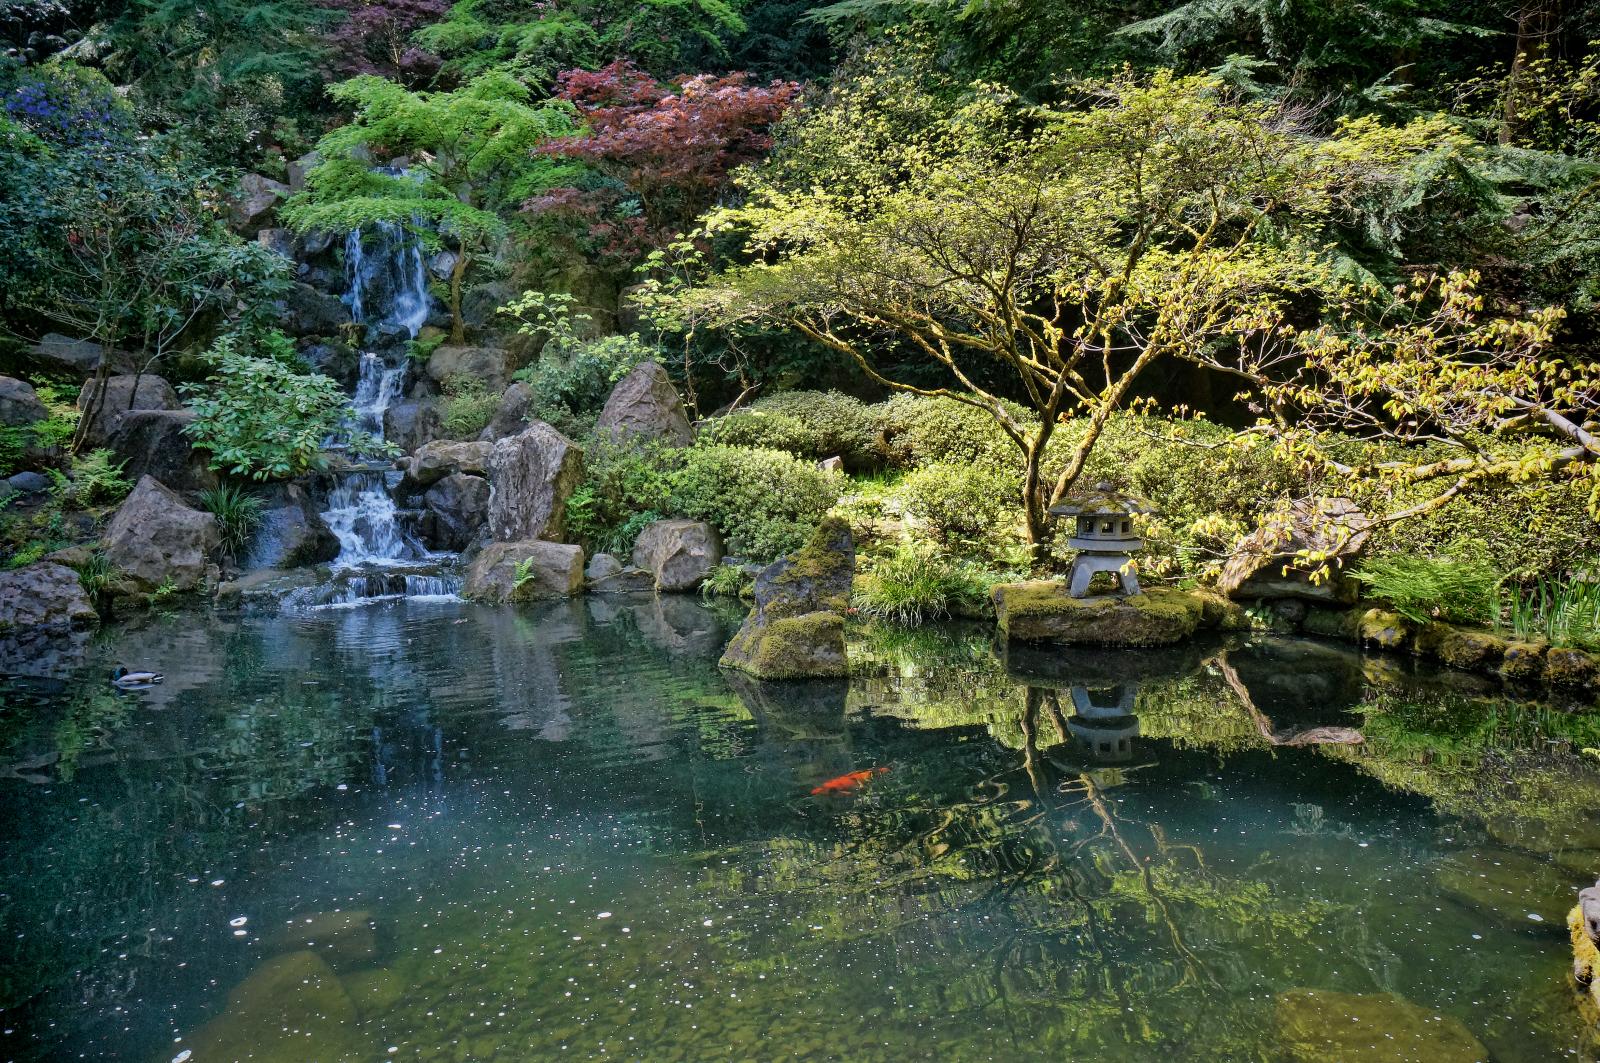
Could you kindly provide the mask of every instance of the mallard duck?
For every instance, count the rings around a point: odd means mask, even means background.
[[[162,682],[166,678],[163,674],[150,671],[132,671],[119,665],[112,674],[112,683],[119,687],[126,688],[146,686]]]

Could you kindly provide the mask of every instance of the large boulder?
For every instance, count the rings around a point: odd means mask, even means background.
[[[1342,1063],[1384,1063],[1403,1060],[1425,1060],[1431,1063],[1475,1063],[1492,1058],[1484,1047],[1460,1021],[1390,993],[1354,994],[1325,989],[1294,989],[1275,997],[1275,1017],[1281,1052],[1276,1057],[1291,1063],[1321,1063],[1338,1060]]]
[[[1292,599],[1349,604],[1357,600],[1358,588],[1348,576],[1348,568],[1366,546],[1372,522],[1350,498],[1303,498],[1293,502],[1285,513],[1269,518],[1236,545],[1219,578],[1218,589],[1233,600]],[[1314,583],[1312,577],[1318,565],[1309,565],[1297,559],[1304,554],[1326,558],[1328,577]]]
[[[597,421],[597,429],[617,439],[639,438],[660,440],[675,446],[685,446],[693,442],[693,431],[685,414],[681,398],[662,367],[655,362],[646,362],[633,370],[615,385]]]
[[[444,435],[443,421],[437,401],[431,398],[420,398],[410,400],[387,408],[383,414],[383,434],[385,441],[408,453],[440,438]]]
[[[35,629],[64,629],[95,624],[98,616],[75,571],[63,564],[46,561],[0,573],[0,633],[7,634]]]
[[[844,614],[847,610],[855,566],[854,544],[848,524],[836,518],[827,518],[803,549],[766,567],[755,579],[754,607],[723,654],[720,664],[765,679],[820,678],[842,677],[848,674],[844,635]]]
[[[1071,597],[1067,584],[1058,580],[1038,580],[996,586],[991,593],[1001,637],[1008,641],[1037,642],[1120,647],[1141,647],[1170,645],[1191,637],[1206,618],[1206,601],[1202,595],[1169,588],[1156,588],[1132,597],[1101,596],[1084,598]]]
[[[283,329],[292,336],[335,336],[341,327],[351,321],[350,312],[339,298],[301,282],[293,282],[284,297]]]
[[[217,486],[218,480],[204,452],[195,448],[185,430],[195,419],[194,412],[186,410],[138,410],[122,415],[105,444],[123,465],[123,475],[134,481],[146,476],[152,477],[173,490],[188,492],[208,490]]]
[[[189,1034],[176,1056],[197,1061],[250,1059],[256,1063],[286,1063],[291,1060],[332,1060],[372,1058],[378,1054],[361,1029],[360,1012],[334,969],[317,953],[308,949],[274,956],[262,962],[230,992],[222,1012]],[[173,1057],[171,1050],[161,1058]]]
[[[25,381],[12,377],[0,376],[0,426],[20,426],[29,425],[49,417],[49,412],[31,385]]]
[[[487,522],[490,491],[489,483],[484,477],[457,472],[453,473],[434,483],[424,495],[424,506],[428,514],[427,537],[429,546],[436,550],[461,552],[479,539]]]
[[[523,541],[490,543],[481,550],[468,567],[462,593],[469,599],[493,602],[515,601],[576,595],[583,589],[584,556],[581,547],[532,539]],[[523,568],[525,578],[518,582],[518,567]]]
[[[519,381],[511,384],[503,393],[494,415],[478,439],[491,442],[521,432],[527,427],[534,398],[533,390],[527,383]]]
[[[481,380],[490,391],[499,391],[507,388],[514,366],[511,353],[503,348],[442,345],[434,350],[426,365],[426,376],[442,385],[453,377],[461,376]]]
[[[405,467],[407,477],[419,487],[426,487],[453,473],[488,474],[491,444],[476,441],[464,442],[445,440],[436,440],[423,445],[412,454]]]
[[[28,359],[45,372],[85,379],[97,372],[102,356],[102,347],[92,340],[78,339],[50,332],[28,349]],[[112,373],[132,373],[135,368],[135,358],[127,352],[113,349],[105,352]]]
[[[535,422],[518,434],[493,443],[488,462],[491,493],[489,504],[489,521],[491,538],[504,542],[541,538],[558,541],[564,533],[566,501],[583,477],[583,450],[549,424]]]
[[[166,585],[178,591],[194,590],[211,577],[210,558],[219,547],[219,534],[213,516],[187,506],[180,497],[148,474],[141,479],[105,529],[102,540],[107,561],[130,580],[139,591],[152,592]]]
[[[76,404],[85,423],[82,429],[85,441],[92,447],[104,446],[127,413],[143,410],[159,410],[170,411],[182,409],[182,404],[176,392],[165,378],[153,374],[123,374],[100,379],[91,377],[80,389]]]
[[[686,519],[670,519],[653,522],[643,530],[636,541],[632,556],[633,566],[653,573],[656,590],[671,592],[696,590],[720,562],[723,554],[720,537],[708,523]]]
[[[229,198],[228,205],[230,225],[239,233],[252,233],[263,228],[278,204],[289,192],[288,186],[259,174],[248,173],[240,178],[236,191]]]
[[[301,484],[285,483],[271,486],[258,493],[262,500],[261,518],[253,536],[250,549],[240,561],[245,570],[281,569],[320,564],[334,560],[340,552],[340,541],[324,521],[319,508],[310,493]]]

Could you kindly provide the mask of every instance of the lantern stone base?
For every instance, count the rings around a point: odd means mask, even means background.
[[[1005,640],[1119,647],[1145,647],[1169,645],[1188,639],[1200,628],[1238,628],[1246,625],[1242,610],[1212,594],[1159,587],[1131,597],[1102,596],[1086,598],[1073,597],[1067,584],[1051,580],[999,585],[992,592],[1000,633]]]

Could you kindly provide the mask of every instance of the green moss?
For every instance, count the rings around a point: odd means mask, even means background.
[[[1595,656],[1578,649],[1561,647],[1549,649],[1545,658],[1544,678],[1550,683],[1566,686],[1582,686],[1592,683],[1600,673],[1600,662]]]
[[[1415,637],[1415,648],[1418,653],[1433,657],[1453,667],[1471,670],[1497,665],[1505,652],[1506,640],[1489,632],[1460,628],[1441,622],[1432,622],[1422,627]]]
[[[1173,588],[1158,588],[1130,598],[1101,597],[1071,598],[1063,582],[1051,580],[999,585],[992,592],[1000,632],[1004,638],[1026,641],[1055,641],[1073,644],[1120,646],[1153,646],[1175,643],[1193,634],[1206,613],[1202,595]]]
[[[1589,936],[1580,906],[1574,906],[1568,914],[1567,923],[1574,956],[1573,972],[1575,981],[1583,992],[1580,1011],[1591,1025],[1600,1025],[1600,950]]]
[[[1355,641],[1361,637],[1361,613],[1354,610],[1311,608],[1302,622],[1301,629],[1305,633],[1326,638]]]
[[[722,666],[736,668],[763,679],[826,678],[844,677],[848,674],[843,617],[837,612],[817,611],[796,616],[774,619],[758,627],[753,625],[741,630],[730,644],[721,661]]]
[[[1399,614],[1388,610],[1375,608],[1367,610],[1360,615],[1357,626],[1360,642],[1383,649],[1397,650],[1407,648],[1410,644],[1412,633],[1410,623]]]
[[[1503,652],[1499,670],[1502,675],[1511,679],[1537,679],[1542,675],[1545,665],[1544,657],[1548,648],[1543,642],[1521,641],[1514,640],[1507,643]]]

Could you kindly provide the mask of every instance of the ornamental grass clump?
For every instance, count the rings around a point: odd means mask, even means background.
[[[1363,562],[1352,574],[1374,596],[1388,603],[1399,614],[1417,623],[1437,620],[1452,623],[1485,623],[1495,618],[1500,577],[1493,569],[1482,563],[1424,556],[1398,555],[1371,558]]]
[[[247,548],[262,519],[262,500],[235,485],[225,484],[200,494],[201,505],[215,518],[223,551],[228,557],[238,558]]]
[[[989,592],[1002,577],[966,562],[950,560],[925,545],[902,544],[893,553],[878,559],[864,576],[857,580],[852,595],[852,605],[861,616],[888,623],[911,626],[956,615],[980,614],[989,608]]]
[[[1541,580],[1531,587],[1515,588],[1509,593],[1505,613],[1508,627],[1518,638],[1540,638],[1558,646],[1571,646],[1591,650],[1600,649],[1600,583],[1589,580]]]

